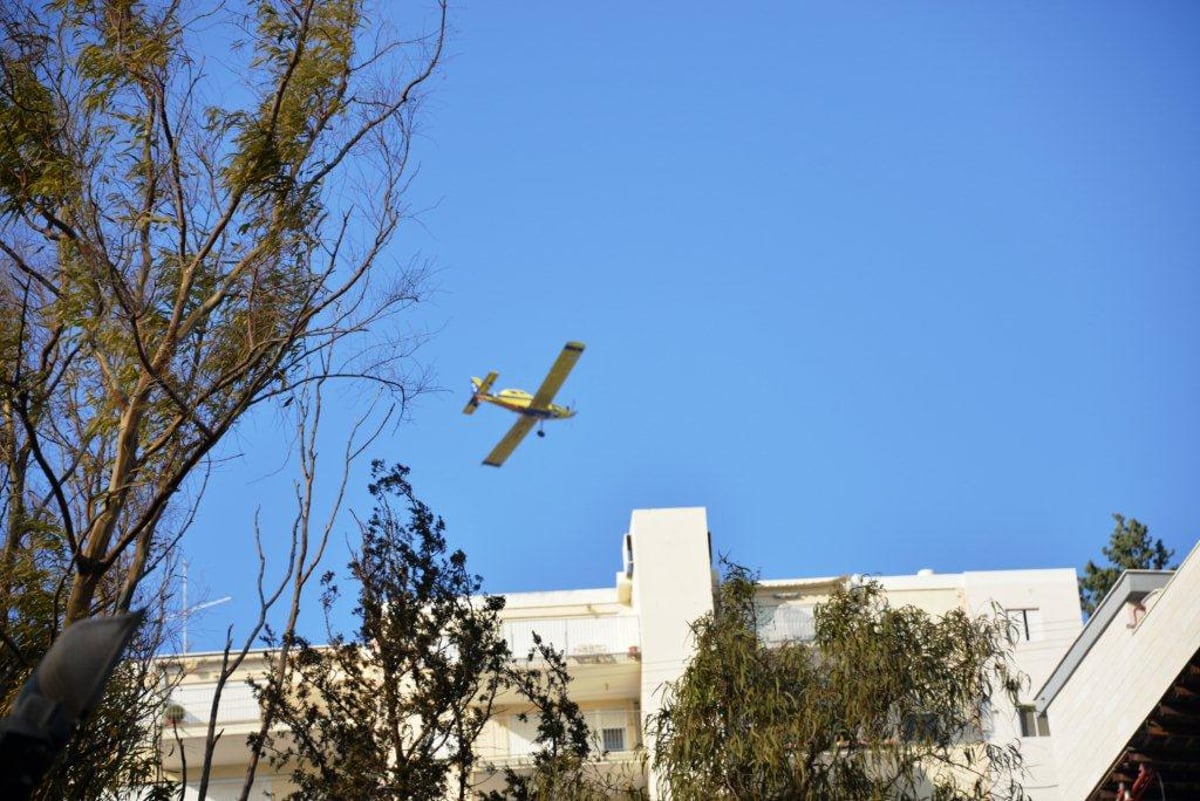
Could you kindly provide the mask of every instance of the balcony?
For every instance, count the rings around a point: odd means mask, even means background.
[[[591,735],[592,755],[584,769],[615,785],[644,786],[645,779],[642,759],[641,722],[633,706],[623,705],[582,710]],[[495,735],[490,739],[491,750],[481,748],[481,759],[473,773],[473,783],[479,793],[503,790],[503,770],[507,768],[522,774],[532,769],[536,750],[537,721],[535,716],[528,713],[524,716],[516,714],[499,714],[495,720]]]
[[[183,754],[187,756],[187,764],[195,764],[203,757],[203,747],[216,686],[215,681],[177,686],[172,690],[169,703],[164,716],[165,728],[160,744],[164,768],[178,771],[184,765]],[[222,691],[216,721],[216,731],[221,734],[213,754],[213,765],[243,764],[248,757],[245,736],[258,729],[260,718],[259,706],[244,678],[240,677],[227,682]]]
[[[178,686],[172,691],[170,701],[182,711],[182,716],[173,721],[178,727],[189,727],[207,724],[216,687],[214,682]],[[241,723],[256,723],[259,719],[259,707],[250,687],[242,681],[231,680],[223,688],[216,722],[220,726]]]
[[[605,702],[617,699],[634,699],[638,697],[641,672],[640,629],[639,617],[634,616],[550,618],[505,621],[502,625],[502,632],[515,658],[520,661],[526,660],[534,646],[533,637],[535,632],[548,644],[564,654],[572,678],[571,697],[578,702]],[[512,689],[501,692],[496,702],[504,704],[520,702]]]
[[[533,638],[535,631],[546,643],[565,654],[572,676],[572,697],[578,701],[596,701],[638,697],[640,670],[640,625],[637,616],[611,616],[605,617],[552,618],[505,621],[501,631],[516,659],[525,660],[534,645]],[[229,681],[223,689],[216,721],[217,729],[226,735],[218,747],[218,756],[232,758],[244,748],[245,736],[258,728],[260,715],[258,703],[243,676]],[[216,686],[215,681],[181,685],[172,690],[170,703],[179,717],[169,720],[163,746],[169,750],[177,737],[192,747],[204,738]],[[509,687],[497,700],[502,703],[517,703],[516,692]]]
[[[516,659],[526,659],[534,647],[533,634],[539,635],[544,643],[563,653],[569,661],[578,664],[610,664],[637,658],[640,653],[640,632],[639,619],[634,616],[551,618],[507,621],[502,624],[502,633]]]
[[[766,645],[778,645],[789,642],[810,642],[815,636],[815,625],[813,607],[809,605],[781,604],[772,608],[760,609],[758,628],[759,639]]]

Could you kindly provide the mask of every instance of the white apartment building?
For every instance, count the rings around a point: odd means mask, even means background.
[[[657,798],[656,778],[641,754],[645,718],[659,709],[664,684],[680,678],[692,651],[690,623],[712,609],[715,574],[705,510],[701,508],[634,510],[628,532],[621,539],[622,564],[611,587],[508,594],[502,627],[515,656],[529,652],[534,631],[566,655],[572,676],[571,696],[584,710],[607,768],[634,776]],[[1025,784],[1036,801],[1059,801],[1046,722],[1033,711],[1033,690],[1042,685],[1082,627],[1074,569],[975,572],[878,577],[893,605],[911,604],[935,614],[958,608],[984,615],[1001,608],[1018,624],[1021,634],[1015,655],[1019,667],[1031,677],[1027,709],[996,709],[987,735],[1005,743],[1019,737],[1031,773]],[[764,639],[803,639],[812,635],[812,609],[847,577],[762,581],[760,592]],[[246,757],[244,737],[257,723],[257,706],[242,682],[228,684],[218,717],[225,733],[217,749],[210,799],[236,798]],[[213,688],[215,655],[196,654],[188,656],[189,674],[173,697],[184,711],[177,742],[164,742],[167,768],[179,771],[181,750],[190,766],[198,765]],[[532,752],[533,723],[522,722],[516,697],[500,699],[499,710],[477,742],[483,759],[498,767],[523,764]],[[271,775],[266,765],[260,771],[256,798],[280,797],[287,788],[286,777]],[[482,789],[499,780],[481,771],[474,778]]]

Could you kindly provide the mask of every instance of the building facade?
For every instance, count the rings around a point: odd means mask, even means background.
[[[621,567],[610,587],[510,594],[503,615],[503,632],[516,659],[529,654],[535,633],[566,655],[572,679],[570,695],[583,709],[605,768],[635,779],[654,798],[659,797],[656,778],[642,750],[654,748],[644,737],[646,718],[660,709],[663,687],[682,676],[692,650],[690,623],[712,610],[716,576],[704,508],[635,510],[628,531],[621,539]],[[1030,774],[1025,784],[1036,801],[1058,801],[1049,732],[1034,708],[1033,688],[1041,687],[1080,630],[1080,608],[1073,569],[993,571],[877,577],[893,605],[913,605],[936,615],[957,608],[976,614],[1006,613],[1019,634],[1015,657],[1019,668],[1030,676],[1028,704],[1019,709],[995,708],[986,735],[1004,743],[1020,737]],[[183,713],[163,744],[165,767],[175,772],[202,759],[203,729],[212,701],[217,655],[196,654],[182,660],[187,672],[172,699]],[[812,637],[812,609],[848,577],[762,581],[760,586],[761,636],[769,642]],[[225,732],[214,755],[214,780],[208,795],[217,801],[238,797],[247,754],[243,737],[258,725],[258,709],[244,681],[234,680],[225,689],[217,718]],[[497,711],[476,743],[482,760],[496,768],[527,764],[533,749],[534,726],[515,697],[498,699]],[[263,765],[253,799],[280,797],[287,789],[286,777],[273,775]],[[482,789],[498,786],[499,778],[481,769],[473,780]],[[253,661],[245,666],[247,676],[262,666]]]
[[[1197,545],[1176,571],[1127,570],[1099,605],[1082,632],[1038,691],[1037,710],[1048,719],[1053,732],[1061,801],[1112,801],[1200,798],[1200,549]]]

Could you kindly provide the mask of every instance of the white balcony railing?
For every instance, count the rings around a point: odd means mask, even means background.
[[[612,662],[616,656],[637,657],[640,646],[640,625],[636,616],[612,617],[589,617],[507,621],[502,624],[502,632],[515,658],[525,659],[534,645],[533,636],[535,632],[547,643],[575,662]],[[234,680],[226,684],[222,692],[217,722],[221,724],[253,722],[259,720],[259,707],[250,687],[242,680]],[[182,708],[184,717],[176,722],[180,725],[190,726],[208,722],[215,686],[213,682],[177,686],[171,693],[170,703]]]
[[[812,640],[815,634],[813,606],[782,604],[776,607],[763,609],[760,614],[758,632],[761,641],[768,645],[776,645],[788,642],[807,642]]]
[[[222,691],[217,718],[217,724],[225,724],[257,721],[259,717],[259,706],[249,686],[240,681],[229,681]],[[216,683],[199,683],[176,687],[171,693],[170,703],[182,707],[184,714],[177,724],[187,726],[207,723],[211,710],[211,706],[216,687]]]
[[[633,616],[558,618],[530,620],[513,620],[502,623],[502,631],[515,658],[524,659],[534,647],[533,633],[540,636],[543,642],[562,652],[569,658],[584,662],[617,655],[636,655],[640,647],[640,628],[638,618]]]

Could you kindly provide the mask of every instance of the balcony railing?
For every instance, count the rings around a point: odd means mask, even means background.
[[[525,659],[534,647],[534,632],[546,643],[578,662],[599,661],[610,661],[614,655],[637,656],[640,648],[640,628],[638,618],[633,616],[606,617],[555,618],[531,620],[513,620],[502,623],[502,632],[515,658]]]
[[[534,646],[533,636],[535,632],[547,643],[576,663],[613,662],[617,656],[637,658],[640,653],[640,629],[638,617],[633,616],[589,617],[507,621],[502,624],[502,632],[515,658],[524,660]],[[175,722],[179,725],[191,726],[207,722],[216,685],[212,683],[198,683],[179,686],[172,691],[170,702],[183,710],[183,717]],[[259,707],[250,687],[242,681],[231,681],[223,688],[217,722],[221,724],[252,722],[259,720]]]
[[[805,605],[796,605],[782,604],[773,608],[762,609],[759,616],[758,631],[761,642],[770,645],[776,645],[788,642],[809,642],[815,637],[813,607]]]
[[[586,710],[582,713],[588,727],[593,753],[618,755],[631,752],[641,745],[640,720],[633,710],[620,708]],[[500,760],[520,760],[533,754],[537,749],[538,720],[535,715],[510,715],[507,721],[508,731],[508,754],[499,755]]]
[[[222,691],[217,718],[217,724],[252,722],[259,720],[259,706],[249,686],[240,681],[229,681]],[[179,725],[190,726],[208,722],[216,683],[203,683],[176,687],[171,693],[171,703],[183,709],[183,718],[176,721]]]

